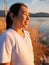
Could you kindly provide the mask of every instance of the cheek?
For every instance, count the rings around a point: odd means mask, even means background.
[[[25,24],[29,22],[26,21],[26,16],[22,15],[19,15],[18,19],[21,23],[21,25],[27,25]]]
[[[24,24],[26,20],[26,17],[24,16],[20,16],[20,20],[22,24]]]
[[[21,23],[24,19],[24,18],[21,14],[18,18],[20,22],[21,20]]]

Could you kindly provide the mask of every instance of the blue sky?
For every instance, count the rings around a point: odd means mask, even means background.
[[[49,0],[7,0],[8,9],[13,3],[18,2],[22,2],[26,4],[28,6],[29,12],[35,13],[38,12],[44,12],[49,13]],[[4,9],[4,0],[1,0],[0,3],[0,10],[3,9]]]

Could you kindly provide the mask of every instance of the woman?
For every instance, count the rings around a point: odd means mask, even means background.
[[[16,3],[12,5],[9,10],[6,17],[7,28],[6,26],[7,30],[1,35],[0,42],[0,65],[34,65],[34,57],[32,45],[29,33],[25,30],[24,31],[24,27],[28,27],[30,18],[29,15],[28,9],[26,5],[22,3]]]

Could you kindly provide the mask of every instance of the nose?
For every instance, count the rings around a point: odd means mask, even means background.
[[[28,15],[26,19],[29,20],[30,20],[30,16]]]

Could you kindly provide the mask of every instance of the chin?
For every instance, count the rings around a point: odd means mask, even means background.
[[[23,27],[27,28],[30,26],[26,25]]]

